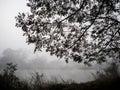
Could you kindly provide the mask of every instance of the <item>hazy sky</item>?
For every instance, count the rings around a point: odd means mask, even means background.
[[[28,12],[29,10],[26,5],[27,0],[0,0],[0,69],[2,69],[3,68],[5,63],[7,62],[11,62],[11,61],[18,64],[19,70],[24,71],[25,71],[26,74],[29,71],[42,70],[40,71],[48,74],[48,76],[53,75],[59,75],[62,77],[70,79],[70,78],[77,81],[84,81],[91,78],[88,76],[92,74],[91,73],[89,70],[87,71],[84,70],[89,68],[81,68],[83,67],[79,64],[73,63],[67,64],[64,62],[58,60],[54,57],[52,57],[45,53],[41,53],[33,54],[33,45],[27,45],[27,43],[25,43],[26,39],[26,38],[22,36],[22,30],[19,29],[21,28],[16,28],[15,25],[15,16],[17,16],[19,12]],[[24,74],[23,72],[22,74]],[[4,55],[1,55],[2,54]],[[50,61],[52,62],[49,62]]]
[[[31,47],[26,44],[28,43],[25,43],[25,37],[22,36],[22,31],[21,31],[19,27],[19,29],[15,27],[15,16],[19,15],[18,14],[18,12],[27,12],[29,10],[26,6],[26,2],[28,1],[25,0],[0,0],[0,54],[4,49],[9,48],[16,49],[20,48],[24,48],[31,49]]]

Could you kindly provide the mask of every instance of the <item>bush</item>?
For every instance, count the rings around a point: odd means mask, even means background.
[[[84,83],[76,83],[72,81],[67,80],[66,82],[65,80],[61,78],[61,81],[56,78],[53,78],[53,80],[47,80],[44,74],[40,74],[37,72],[33,75],[30,81],[29,83],[29,81],[21,80],[15,75],[15,71],[17,70],[17,65],[13,65],[12,63],[8,63],[7,65],[6,63],[6,68],[4,69],[3,70],[0,74],[0,90],[120,90],[117,88],[120,88],[120,80],[118,72],[118,64],[114,63],[109,64],[109,68],[108,66],[107,68],[102,70],[103,71],[98,71],[96,76],[96,80]]]
[[[17,70],[16,66],[17,68],[17,65],[13,65],[13,63],[7,63],[6,66],[5,70],[4,68],[2,72],[1,70],[0,79],[0,88],[2,88],[2,90],[9,90],[7,89],[12,90],[19,89],[20,85],[19,79],[20,78],[16,77],[15,72]]]
[[[103,69],[99,71],[97,71],[96,75],[96,79],[104,80],[107,79],[112,79],[119,78],[119,71],[118,73],[119,68],[119,64],[115,62],[110,62],[112,63],[108,63],[108,67]]]
[[[17,69],[17,65],[15,65],[12,63],[7,63],[6,66],[5,70],[4,68],[3,71],[0,72],[0,90],[31,90],[28,83],[25,81],[21,81],[15,74],[15,73]]]

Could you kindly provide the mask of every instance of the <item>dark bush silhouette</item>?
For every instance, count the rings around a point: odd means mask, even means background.
[[[17,70],[17,65],[14,65],[13,63],[9,63],[5,66],[7,67],[1,71],[0,76],[0,90],[119,90],[120,88],[120,78],[117,72],[116,75],[115,73],[117,68],[115,68],[119,66],[112,64],[106,69],[105,70],[106,74],[100,73],[96,75],[98,75],[96,80],[84,83],[78,83],[66,81],[62,79],[60,80],[62,81],[60,81],[55,78],[54,81],[52,81],[46,80],[46,76],[45,78],[44,74],[35,73],[32,77],[30,81],[29,83],[29,81],[21,80],[15,75],[15,71]],[[108,77],[108,72],[110,73]],[[113,72],[114,74],[112,74]]]
[[[18,89],[19,85],[19,79],[15,76],[16,66],[16,65],[11,64],[13,63],[7,63],[7,65],[5,69],[4,69],[2,73],[1,71],[0,78],[0,87],[4,90],[8,90],[6,89],[13,90]]]
[[[119,63],[113,62],[111,62],[107,64],[108,66],[108,67],[101,69],[99,70],[101,71],[97,71],[96,75],[96,79],[104,80],[107,79],[112,79],[119,78],[120,76],[118,70],[119,72]]]
[[[17,70],[17,65],[15,65],[12,63],[7,63],[6,66],[5,70],[4,68],[3,71],[0,72],[0,90],[22,90],[20,89],[24,90],[28,90],[26,89],[24,88],[28,88],[28,87],[27,83],[21,82],[19,78],[15,75],[15,71]]]

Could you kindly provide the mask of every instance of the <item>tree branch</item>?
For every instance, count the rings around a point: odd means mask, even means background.
[[[120,24],[120,20],[119,22],[118,20],[111,17],[99,17],[99,19],[109,19]]]
[[[91,24],[86,28],[82,34],[78,39],[79,40],[77,40],[73,43],[76,43],[82,38],[89,28],[93,25],[99,14],[102,7],[103,7],[104,3],[105,0],[103,0],[102,4],[100,6],[98,11]],[[75,45],[73,44],[70,48]]]
[[[84,0],[81,5],[80,8],[73,13],[68,16],[59,22],[58,24],[69,18],[74,15],[82,9],[85,3],[85,0]]]
[[[105,47],[104,47],[98,51],[98,54],[106,48],[107,48],[107,47],[112,41],[116,34],[119,32],[120,28],[118,28],[118,29],[115,33],[110,39],[107,43],[106,41]]]

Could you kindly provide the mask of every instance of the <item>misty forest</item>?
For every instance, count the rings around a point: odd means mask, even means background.
[[[21,41],[28,47],[31,45],[33,46],[32,52],[21,49],[17,50],[10,47],[3,50],[0,56],[0,90],[119,90],[120,88],[120,0],[26,0],[25,2],[27,10],[25,11],[16,11],[17,15],[13,15],[15,21],[14,26],[18,30],[22,32],[18,32],[21,37],[19,38],[25,38]],[[9,43],[14,43],[17,47],[17,43],[12,41],[9,36]],[[16,34],[15,39],[19,41]],[[2,42],[0,43],[7,40],[4,38]]]

